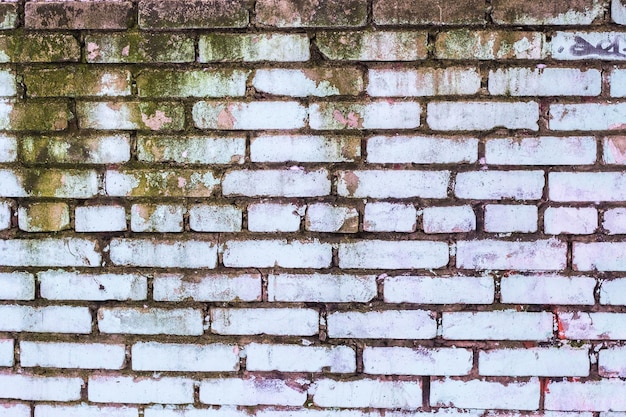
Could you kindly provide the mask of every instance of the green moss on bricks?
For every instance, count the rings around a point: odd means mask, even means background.
[[[11,35],[0,36],[0,62],[59,62],[78,61],[80,54],[80,49],[78,41],[72,35],[55,33],[41,34],[26,33],[21,30]]]
[[[144,97],[214,97],[241,96],[245,95],[246,80],[250,72],[245,70],[226,69],[224,70],[195,70],[186,71],[152,70],[142,72],[137,78],[137,85],[139,96]]]
[[[24,82],[27,88],[27,92],[30,97],[66,97],[89,96],[121,96],[130,95],[130,72],[125,70],[98,68],[91,65],[79,65],[56,69],[26,69],[24,73]]]
[[[27,103],[21,102],[15,102],[9,116],[9,130],[55,131],[65,130],[71,117],[71,113],[69,112],[67,103],[63,102],[31,102]]]
[[[336,59],[340,58],[345,59],[359,59],[362,55],[363,48],[369,46],[363,44],[363,34],[359,32],[350,32],[346,33],[338,32],[330,32],[326,33],[322,32],[317,35],[318,42],[317,43],[318,47],[322,53],[332,59]]]
[[[20,229],[32,232],[51,232],[63,230],[69,228],[70,224],[69,208],[67,204],[63,203],[33,203],[24,207],[20,207],[18,214],[19,224]]]
[[[32,136],[22,138],[19,149],[21,159],[26,163],[38,163],[42,164],[49,163],[64,163],[71,162],[80,163],[84,161],[89,163],[91,153],[93,152],[95,143],[87,138],[74,138],[71,140],[64,140],[58,137]]]
[[[88,62],[114,63],[118,62],[129,63],[154,62],[191,62],[195,59],[194,43],[192,38],[183,34],[162,33],[150,34],[139,32],[127,32],[129,33],[109,34],[111,33],[89,35],[85,37]]]

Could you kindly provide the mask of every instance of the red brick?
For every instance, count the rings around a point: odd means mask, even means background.
[[[29,29],[125,29],[132,25],[132,3],[128,1],[47,1],[37,0],[26,2],[25,7],[25,26]]]
[[[256,14],[257,22],[263,25],[278,27],[355,27],[365,25],[367,16],[367,2],[363,0],[325,0],[313,1],[291,0],[257,0],[256,5]]]
[[[391,25],[424,24],[435,25],[458,24],[482,24],[485,20],[485,2],[481,0],[449,1],[443,0],[424,0],[420,1],[406,0],[374,0],[373,9],[374,22],[379,25]]]
[[[247,27],[249,20],[249,0],[139,0],[139,26],[143,29],[180,29],[203,28],[238,28]]]

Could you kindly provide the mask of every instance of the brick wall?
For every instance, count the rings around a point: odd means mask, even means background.
[[[0,417],[313,417],[500,416],[623,417],[626,405],[626,64],[626,0],[463,0],[212,0],[0,1]]]

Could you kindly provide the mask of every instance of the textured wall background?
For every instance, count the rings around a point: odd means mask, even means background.
[[[0,417],[333,417],[525,414],[552,417],[625,417],[608,411],[626,411],[626,173],[626,30],[626,3],[619,0],[463,0],[292,0],[48,1],[0,1],[0,293]]]

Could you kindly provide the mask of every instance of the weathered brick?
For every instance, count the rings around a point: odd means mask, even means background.
[[[269,274],[268,279],[268,287],[267,291],[268,301],[301,302],[320,302],[324,303],[345,302],[369,302],[377,295],[376,276],[370,275],[324,274],[315,273],[306,275],[294,274]]]
[[[117,134],[115,135],[82,135],[60,136],[26,136],[21,138],[19,145],[19,157],[22,162],[30,164],[121,164],[130,160],[130,136],[125,134]]]
[[[240,405],[245,406],[268,405],[302,406],[306,400],[307,396],[306,390],[303,386],[305,381],[294,380],[289,382],[281,379],[271,379],[252,376],[246,379],[234,378],[206,379],[201,381],[199,398],[202,403],[214,405]]]
[[[610,8],[611,16],[612,21],[622,25],[626,23],[626,4],[621,0],[612,0]]]
[[[77,343],[64,343],[34,342],[22,341],[20,344],[20,366],[27,367],[66,368],[89,369],[121,369],[125,361],[125,349],[124,345],[115,344]]]
[[[315,405],[322,407],[347,407],[408,409],[416,409],[422,407],[422,392],[421,381],[403,381],[363,379],[348,381],[337,381],[329,379],[322,379],[315,382],[313,401]]]
[[[450,340],[538,340],[547,341],[553,337],[553,314],[548,312],[520,312],[513,310],[499,310],[497,311],[465,312],[444,312],[442,319],[442,338]]]
[[[408,276],[385,277],[384,282],[384,301],[388,303],[444,304],[490,304],[494,302],[495,286],[493,278],[486,276],[475,277],[465,276],[436,277],[432,276]]]
[[[30,405],[25,404],[21,403],[13,403],[3,402],[0,407],[0,417],[32,417],[31,409]],[[0,14],[2,10],[2,4],[0,4]]]
[[[354,233],[358,232],[359,220],[359,214],[355,207],[337,206],[326,203],[316,203],[308,205],[305,217],[305,229],[309,231],[343,233]]]
[[[594,164],[596,160],[597,146],[595,138],[589,136],[581,137],[549,137],[543,136],[536,138],[499,138],[486,140],[485,149],[485,160],[486,164],[507,165],[587,165]]]
[[[124,273],[104,273],[96,274],[55,270],[38,272],[37,277],[40,287],[41,298],[55,300],[93,300],[97,301],[112,300],[144,300],[147,296],[147,275]]]
[[[348,346],[303,346],[292,344],[268,344],[252,343],[245,346],[246,360],[246,370],[251,371],[307,372],[321,372],[325,370],[335,373],[353,373],[356,369],[356,352]]]
[[[626,148],[624,147],[626,144],[626,137],[622,136],[610,136],[603,138],[602,144],[603,150],[603,161],[605,164],[618,165],[622,165],[626,164]]]
[[[110,206],[88,206],[76,207],[75,212],[75,228],[76,232],[104,232],[123,231],[127,230],[126,213],[124,207],[112,205]]]
[[[459,241],[456,245],[456,267],[462,269],[473,269],[482,270],[501,269],[506,270],[510,269],[531,270],[561,270],[565,268],[567,247],[565,242],[555,239],[524,242],[493,240],[477,240]]]
[[[218,70],[212,69],[190,70],[152,70],[148,69],[141,72],[137,77],[138,96],[143,97],[238,97],[245,95],[246,83],[249,71],[241,70]]]
[[[573,376],[588,376],[590,368],[589,353],[589,348],[571,348],[561,347],[555,348],[551,347],[545,348],[508,349],[494,349],[479,352],[479,374],[487,376]]]
[[[217,245],[210,241],[191,240],[171,241],[157,241],[150,239],[138,239],[114,238],[110,244],[110,257],[113,264],[123,266],[135,266],[165,268],[169,267],[190,268],[215,268],[217,264]]]
[[[432,68],[414,69],[369,69],[367,93],[372,97],[391,97],[457,95],[474,95],[480,90],[481,78],[476,68],[453,68],[439,69]]]
[[[17,86],[15,73],[12,70],[4,69],[0,71],[0,97],[13,97],[17,95]],[[0,2],[0,9],[2,5]]]
[[[87,66],[72,66],[59,69],[27,69],[24,74],[24,83],[27,88],[27,94],[31,97],[74,97],[95,96],[99,97],[108,96],[129,96],[131,92],[131,75],[129,70],[109,69]]]
[[[537,275],[525,276],[513,274],[502,277],[500,286],[501,302],[512,304],[524,304],[591,305],[595,304],[594,297],[594,290],[596,283],[595,278],[581,276]]]
[[[215,177],[212,171],[185,169],[167,171],[159,170],[126,170],[122,171],[108,170],[105,174],[105,188],[108,196],[124,196],[137,197],[146,196],[155,197],[159,196],[166,197],[210,197],[219,183],[219,178]]]
[[[251,139],[250,148],[250,161],[255,162],[286,162],[290,161],[303,162],[351,162],[357,160],[361,155],[361,138],[357,136],[338,136],[326,135],[322,136],[306,135],[259,135]]]
[[[624,256],[624,250],[626,247],[626,242],[593,242],[587,243],[579,242],[575,242],[573,246],[573,268],[576,270],[586,271],[590,270],[607,271],[626,271],[626,259]]]
[[[42,197],[65,198],[74,198],[81,199],[90,198],[98,194],[98,178],[96,172],[92,170],[62,170],[49,168],[47,169],[25,169],[18,171],[0,169],[0,196],[5,197]]]
[[[248,5],[250,1],[246,0],[225,1],[221,0],[194,0],[176,1],[142,0],[138,2],[139,18],[139,27],[143,29],[161,30],[166,29],[242,28],[247,26],[249,21]]]
[[[12,226],[12,220],[13,212],[12,208],[13,204],[8,201],[4,201],[0,200],[0,230],[9,230]]]
[[[0,308],[0,331],[6,332],[65,333],[87,334],[91,333],[91,324],[92,318],[88,307],[58,306],[35,307],[20,305],[2,305]]]
[[[150,308],[103,307],[98,310],[98,328],[100,332],[109,334],[114,333],[129,334],[152,335],[158,334],[199,336],[204,333],[203,325],[204,321],[202,310],[187,308],[170,309]]]
[[[0,373],[0,398],[18,399],[29,401],[73,401],[81,399],[81,389],[84,385],[83,378],[51,377],[37,376],[25,374]]]
[[[500,200],[504,199],[527,200],[537,200],[542,197],[545,180],[543,171],[471,171],[469,172],[462,172],[457,174],[454,191],[456,196],[463,199]]]
[[[56,405],[38,404],[35,407],[35,415],[38,417],[100,417],[104,416],[109,417],[138,417],[139,413],[138,409],[134,407],[122,406],[118,405],[106,406],[89,405],[83,403],[68,406],[55,404]]]
[[[427,33],[423,31],[399,31],[395,32],[389,31],[365,31],[361,32],[319,32],[316,37],[316,44],[322,54],[328,59],[332,61],[413,61],[427,58]]]
[[[19,131],[59,131],[67,129],[68,125],[68,121],[72,116],[68,108],[67,102],[49,101],[44,103],[36,101],[25,102],[8,99],[0,99],[0,130]]]
[[[109,130],[183,130],[185,121],[183,104],[172,102],[168,103],[130,102],[78,102],[77,107],[77,115],[80,127],[84,129]]]
[[[363,230],[371,232],[411,232],[415,231],[417,222],[417,211],[413,205],[396,203],[382,202],[370,202],[366,204],[363,219]]]
[[[116,376],[94,375],[89,377],[88,384],[88,401],[99,403],[118,403],[143,404],[154,403],[185,404],[193,402],[194,392],[194,381],[188,378],[170,377],[161,377],[157,379],[143,378],[134,378],[130,376]]]
[[[600,375],[606,377],[622,377],[626,376],[626,353],[624,347],[620,346],[615,346],[607,349],[601,349],[598,353],[598,366]]]
[[[88,63],[156,63],[161,62],[176,63],[193,62],[195,58],[194,41],[192,37],[182,33],[160,33],[127,32],[123,33],[91,33],[85,36],[86,59]]]
[[[577,69],[559,68],[543,68],[539,69],[521,68],[510,68],[506,69],[491,70],[489,74],[489,81],[488,88],[491,95],[520,96],[596,96],[600,94],[602,81],[600,71],[595,69],[583,71]]]
[[[395,241],[373,240],[363,240],[347,243],[340,243],[338,251],[339,267],[345,269],[432,269],[445,267],[448,263],[449,257],[449,248],[447,242],[425,241]]]
[[[356,170],[352,171],[338,171],[337,193],[341,196],[360,198],[368,197],[373,198],[409,198],[413,197],[428,198],[443,198],[447,196],[450,173],[446,171],[382,170]]]
[[[294,97],[304,97],[311,96],[322,97],[340,95],[358,95],[363,89],[363,79],[362,72],[356,68],[331,68],[319,67],[308,69],[262,69],[256,70],[252,82],[253,87],[258,91],[275,95],[282,95]]]
[[[590,234],[594,233],[598,226],[598,222],[597,209],[590,207],[548,207],[544,213],[544,230],[546,234],[556,235],[559,234]]]
[[[189,225],[191,230],[201,232],[237,232],[242,230],[242,210],[234,206],[220,205],[195,204],[189,208]]]
[[[91,240],[74,238],[47,238],[43,239],[24,239],[0,240],[0,266],[29,266],[34,267],[38,266],[79,267],[99,267],[102,259],[97,242]]]
[[[265,268],[272,267],[295,268],[329,268],[332,261],[332,248],[330,244],[320,242],[316,239],[300,241],[290,241],[278,240],[245,240],[239,241],[231,240],[224,243],[223,264],[227,267],[244,267]]]
[[[317,335],[319,330],[319,315],[318,310],[301,308],[211,308],[211,333],[226,335],[255,335],[259,334],[293,336],[306,336]]]
[[[173,371],[196,372],[225,372],[238,370],[239,364],[238,348],[234,345],[218,344],[209,344],[205,345],[195,344],[182,344],[150,342],[137,342],[132,347],[131,354],[133,362],[132,366],[133,370],[146,371]]]
[[[596,312],[591,313],[575,311],[576,312],[558,312],[557,317],[557,321],[559,324],[559,338],[565,339],[584,340],[618,340],[626,338],[626,326],[623,325],[624,313]]]
[[[624,33],[622,32],[565,32],[557,31],[553,36],[548,46],[553,59],[558,60],[612,60],[617,61],[626,60],[626,55],[623,54],[619,46],[620,40]]]
[[[270,170],[241,170],[229,171],[224,175],[222,183],[222,193],[226,196],[238,195],[249,196],[258,196],[309,197],[322,196],[330,194],[331,183],[328,177],[328,172],[324,169],[309,171],[296,167],[288,169]]]
[[[24,8],[26,29],[70,29],[74,30],[87,29],[99,29],[103,30],[120,29],[128,29],[132,24],[132,3],[128,1],[100,1],[96,2],[74,1],[56,1],[34,0],[26,3]]]
[[[137,140],[137,157],[140,161],[153,162],[172,162],[182,164],[242,164],[245,160],[245,137],[237,137],[177,136],[148,136],[140,135]]]
[[[292,27],[356,27],[365,25],[367,16],[367,3],[363,0],[323,0],[316,2],[305,2],[294,0],[283,1],[279,0],[260,0],[255,3],[256,20],[258,24],[281,28]]]
[[[1,3],[0,4],[0,30],[4,30],[17,28],[18,23],[18,5],[19,5],[17,1],[6,1]]]
[[[611,97],[626,97],[626,71],[622,69],[614,68],[611,72],[609,76],[610,89],[610,93]]]
[[[309,106],[309,124],[313,130],[338,130],[343,129],[347,130],[358,129],[412,129],[420,126],[421,104],[414,102],[403,102],[377,101],[365,104],[355,103],[315,103]]]
[[[57,62],[75,62],[79,61],[80,55],[80,45],[76,38],[72,35],[56,33],[17,33],[13,35],[0,35],[0,62],[44,62],[48,63]]]
[[[511,129],[523,129],[538,131],[539,107],[537,102],[446,102],[430,102],[427,107],[427,125],[434,130],[488,130],[500,127]]]
[[[440,33],[436,38],[435,49],[435,57],[438,59],[471,60],[531,59],[541,59],[546,57],[545,44],[545,34],[538,32],[527,32],[479,31],[467,29],[457,29]]]
[[[9,367],[13,366],[14,360],[14,340],[10,339],[2,339],[0,342],[0,367]],[[1,412],[0,416],[2,416]]]
[[[69,206],[65,203],[32,203],[18,208],[18,227],[22,230],[29,232],[53,232],[68,229],[70,225]]]
[[[188,299],[207,302],[250,301],[261,301],[261,274],[206,274],[190,273],[188,274],[155,274],[153,281],[153,297],[155,301],[184,301]]]
[[[134,204],[131,208],[131,230],[134,232],[158,232],[162,233],[171,232],[183,232],[183,215],[185,210],[181,205],[173,204]]]
[[[358,312],[354,311],[340,312],[332,312],[328,314],[327,320],[328,336],[332,338],[386,339],[432,339],[436,337],[437,325],[434,313],[423,310],[386,310],[382,311]]]
[[[14,271],[16,272],[6,272],[0,273],[0,300],[33,300],[35,297],[35,282],[34,277],[31,273]]]
[[[288,203],[283,204],[279,203],[255,203],[248,206],[248,230],[254,232],[295,232],[299,230],[302,218],[304,216],[305,206]]]
[[[477,161],[478,145],[478,138],[453,138],[422,136],[375,136],[367,139],[367,163],[411,163],[420,164],[443,163],[468,163]]]
[[[599,381],[588,381],[582,382],[565,380],[563,381],[552,381],[549,385],[545,395],[545,404],[544,408],[547,410],[568,411],[626,411],[626,402],[622,394],[626,388],[626,382],[622,380],[610,379],[604,379]]]
[[[448,2],[440,0],[429,0],[421,2],[419,5],[414,2],[407,0],[375,0],[373,4],[373,16],[374,22],[378,25],[446,25],[450,24],[455,25],[466,25],[481,24],[485,22],[485,3],[479,0],[470,0],[462,3]]]
[[[418,348],[396,347],[365,347],[363,353],[364,373],[368,374],[391,375],[406,375],[449,376],[468,375],[472,367],[473,352],[469,349],[451,348]]]
[[[220,61],[233,62],[258,62],[262,61],[277,62],[301,62],[310,60],[309,39],[305,34],[208,34],[199,36],[198,51],[199,51],[198,62],[203,63]]]
[[[580,130],[585,131],[608,130],[617,130],[624,129],[626,116],[626,103],[579,103],[575,104],[550,104],[550,113],[549,128],[553,130],[562,131]]]
[[[0,163],[14,162],[17,158],[17,154],[18,142],[17,137],[10,135],[0,134]]]
[[[474,211],[471,206],[466,205],[464,206],[432,207],[427,207],[422,210],[422,217],[423,229],[425,233],[460,233],[472,231],[476,229],[476,216]]]
[[[621,172],[551,172],[548,177],[549,191],[549,198],[553,201],[585,201],[589,202],[612,201],[626,201],[626,175]]]
[[[626,279],[622,278],[617,278],[609,280],[600,280],[600,304],[607,305],[626,305]]]
[[[586,0],[563,3],[557,0],[553,0],[543,1],[539,3],[529,3],[518,0],[494,0],[493,5],[492,18],[497,24],[516,25],[588,25],[603,18],[604,6],[602,2],[597,0]]]
[[[465,408],[515,410],[535,410],[539,409],[540,393],[540,384],[537,377],[523,382],[512,381],[504,383],[498,381],[478,380],[459,380],[447,378],[442,380],[438,379],[431,382],[430,391],[430,406],[439,406]]]
[[[244,102],[208,102],[202,101],[194,104],[192,114],[195,126],[200,129],[238,130],[295,129],[304,127],[307,114],[306,108],[297,102],[272,101]]]

